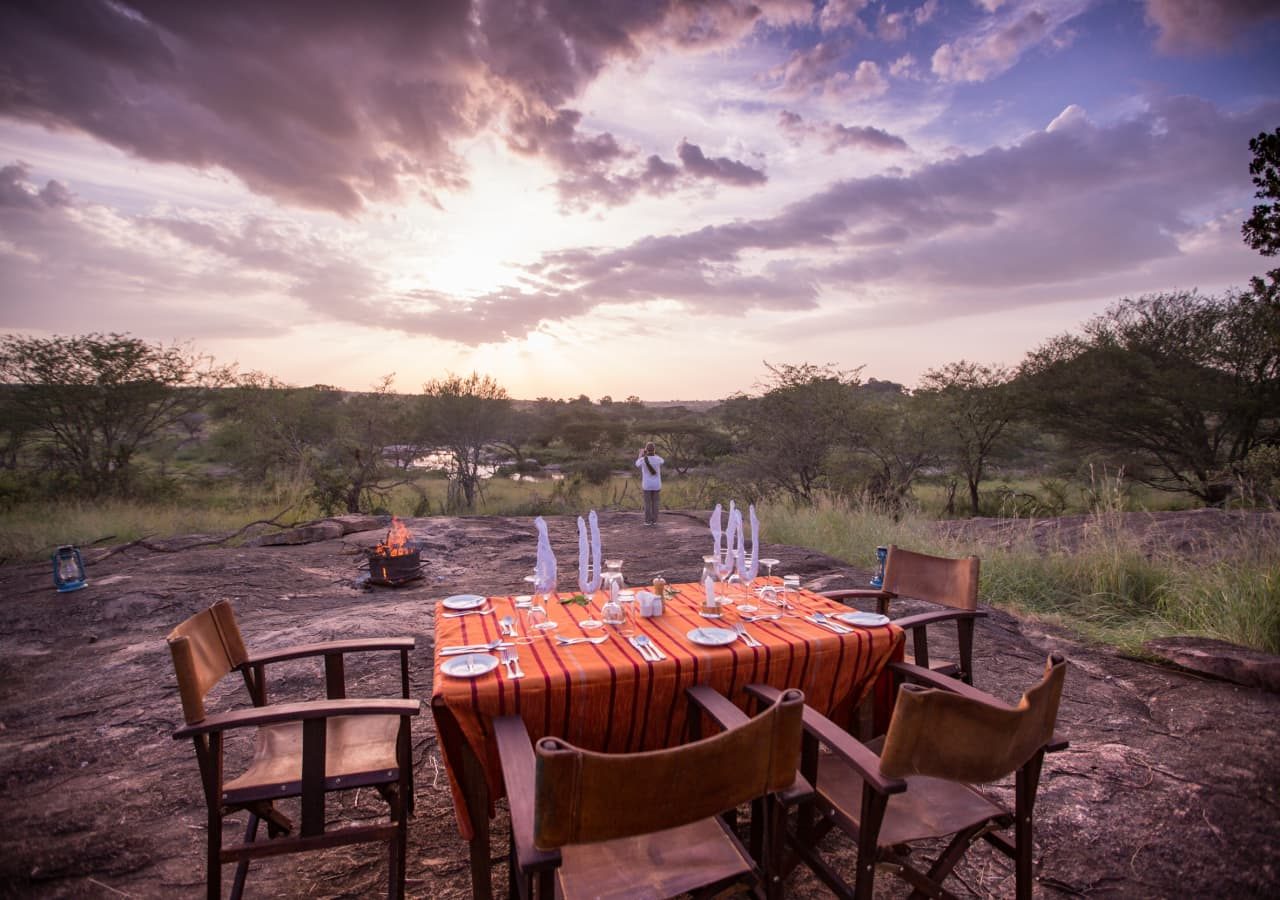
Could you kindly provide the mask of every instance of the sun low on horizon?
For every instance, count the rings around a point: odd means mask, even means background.
[[[912,386],[925,371],[961,359],[1015,366],[1027,352],[1128,297],[1180,289],[1219,294],[1272,267],[1240,239],[1253,200],[1248,139],[1280,125],[1280,8],[1258,3],[1175,0],[780,0],[382,3],[338,5],[82,0],[66,4],[8,3],[0,16],[0,333],[41,336],[120,331],[157,342],[188,342],[217,360],[293,382],[366,390],[390,373],[403,392],[450,373],[487,373],[513,396],[711,400],[754,389],[777,363],[823,363]]]

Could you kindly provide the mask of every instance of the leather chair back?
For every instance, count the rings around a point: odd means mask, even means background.
[[[900,778],[912,775],[925,775],[966,783],[984,783],[998,780],[1020,768],[1052,740],[1067,664],[1062,656],[1055,654],[1048,658],[1042,680],[1025,692],[1017,707],[998,706],[957,693],[905,684],[901,687],[881,754],[880,771],[888,777]]]
[[[789,689],[778,701],[743,725],[680,747],[632,754],[606,754],[579,749],[558,738],[546,737],[537,742],[534,842],[539,849],[550,850],[568,844],[589,843],[649,833],[692,823],[732,809],[747,801],[789,787],[795,781],[801,744],[803,693]]]
[[[204,698],[212,687],[231,671],[245,662],[248,654],[231,605],[225,601],[218,601],[210,607],[192,616],[173,629],[167,638],[177,678],[186,724],[193,724],[205,719]]]
[[[941,557],[915,552],[891,545],[888,550],[883,588],[901,597],[910,597],[958,609],[975,610],[977,605],[980,560],[976,555],[957,559]]]

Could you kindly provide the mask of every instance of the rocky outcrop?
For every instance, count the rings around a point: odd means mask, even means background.
[[[1280,657],[1219,640],[1188,636],[1148,640],[1144,644],[1144,649],[1156,656],[1189,670],[1246,686],[1259,687],[1275,692],[1280,692]]]

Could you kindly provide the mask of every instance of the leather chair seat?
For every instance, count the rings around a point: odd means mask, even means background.
[[[397,775],[396,742],[400,722],[398,716],[338,716],[327,720],[325,765],[326,779],[342,785],[335,780],[369,774],[368,783],[394,781]],[[289,796],[298,793],[302,776],[303,727],[301,721],[261,726],[257,731],[253,759],[244,773],[224,783],[224,799],[232,802],[249,800],[256,796],[267,797]]]
[[[708,883],[744,875],[752,869],[718,819],[712,818],[654,833],[588,844],[567,845],[561,849],[563,863],[557,873],[559,893],[565,900],[596,897],[600,900],[630,900],[637,897],[669,897],[692,891]]]

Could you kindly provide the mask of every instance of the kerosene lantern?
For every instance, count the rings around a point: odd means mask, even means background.
[[[58,547],[52,557],[53,578],[57,591],[63,593],[75,591],[87,586],[86,575],[82,555],[78,548],[70,545],[64,545]]]

